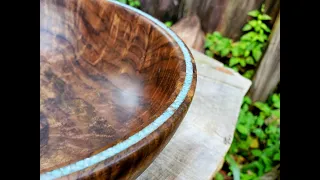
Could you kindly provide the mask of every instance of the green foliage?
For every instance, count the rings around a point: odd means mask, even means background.
[[[140,4],[140,0],[116,0],[125,4],[127,4],[131,6],[136,8],[140,8],[141,2]]]
[[[172,21],[167,21],[164,23],[167,27],[171,27],[173,23]]]
[[[257,102],[253,103],[249,97],[244,97],[242,106],[239,115],[239,117],[233,141],[229,150],[225,158],[226,163],[229,167],[229,174],[233,175],[233,179],[250,180],[256,180],[263,175],[271,170],[275,166],[280,163],[280,94],[272,94],[265,103],[263,102]],[[256,13],[252,13],[254,16]],[[216,180],[218,177],[215,177]]]
[[[206,51],[205,52],[207,56],[214,57],[219,57],[228,59],[226,63],[228,66],[236,71],[238,71],[245,77],[249,79],[253,77],[255,68],[262,56],[268,39],[268,36],[271,30],[269,28],[263,21],[269,20],[272,18],[264,13],[264,6],[263,4],[260,10],[253,10],[247,14],[253,18],[241,29],[246,33],[241,36],[240,41],[234,42],[230,39],[221,35],[219,32],[215,32],[207,34],[205,44]]]
[[[215,177],[215,180],[224,180],[224,176],[222,174],[218,172]]]

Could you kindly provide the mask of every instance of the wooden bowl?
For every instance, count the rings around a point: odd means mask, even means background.
[[[96,0],[40,0],[40,179],[134,179],[144,171],[166,145],[183,119],[193,98],[196,82],[196,68],[191,54],[183,42],[161,22],[142,12],[126,5],[114,1]]]

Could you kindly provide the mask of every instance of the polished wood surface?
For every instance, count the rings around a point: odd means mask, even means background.
[[[133,11],[108,1],[102,0],[40,0],[40,174],[45,173],[89,157],[122,142],[147,126],[163,113],[175,99],[181,90],[186,74],[186,66],[183,54],[179,46],[168,33],[146,18]],[[165,123],[147,137],[120,153],[88,168],[63,177],[67,179],[131,179],[137,177],[152,161],[165,146],[177,128],[186,113],[194,93],[196,81],[196,69],[193,61],[193,80],[189,91],[182,104]]]

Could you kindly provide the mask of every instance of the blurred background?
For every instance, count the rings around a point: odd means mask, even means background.
[[[252,81],[252,85],[246,96],[244,97],[232,143],[220,171],[215,175],[214,179],[220,180],[239,179],[243,180],[268,179],[272,180],[279,179],[280,171],[280,0],[117,0],[123,3],[127,4],[143,11],[149,14],[163,22],[181,37],[188,47],[203,53],[208,56],[223,63],[225,67],[237,72]]]

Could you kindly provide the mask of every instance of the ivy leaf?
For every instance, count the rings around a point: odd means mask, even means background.
[[[280,101],[275,103],[274,102],[274,107],[279,108],[280,108]]]
[[[246,63],[250,65],[254,65],[255,64],[254,59],[250,56],[249,55],[246,59]]]
[[[239,63],[240,58],[235,57],[231,57],[233,58],[230,58],[229,63],[230,68],[231,67]]]
[[[252,26],[250,24],[246,24],[243,28],[242,30],[244,31],[248,31],[252,29]]]
[[[252,54],[253,56],[256,61],[259,61],[262,55],[262,51],[260,47],[261,46],[257,46],[253,49]]]
[[[254,17],[256,17],[261,13],[257,10],[252,10],[254,11],[250,11],[248,14],[248,15]]]
[[[271,20],[272,19],[269,15],[265,14],[263,14],[261,18],[261,20]]]

